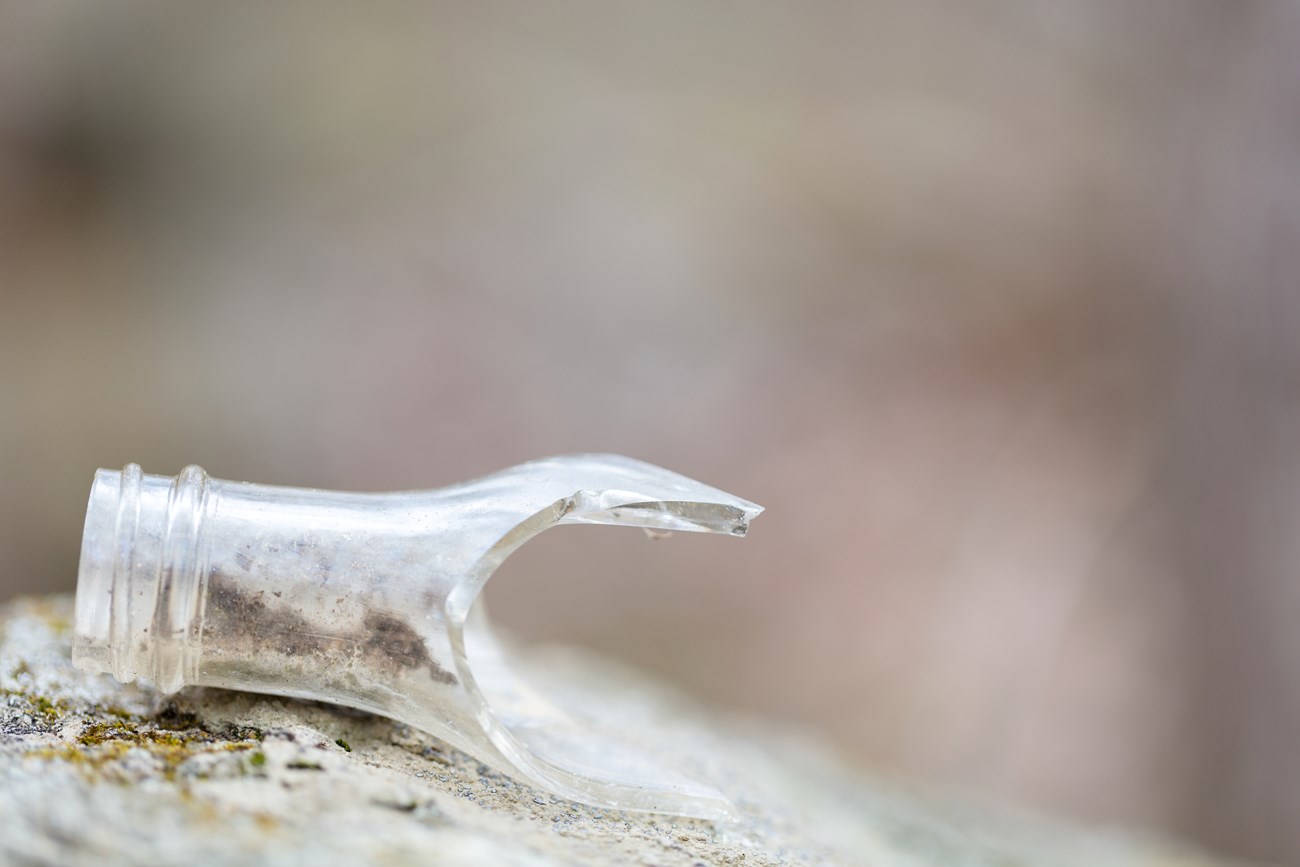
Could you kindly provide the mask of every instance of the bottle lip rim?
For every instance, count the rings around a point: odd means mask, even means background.
[[[74,606],[74,637],[72,650],[74,662],[78,667],[108,673],[114,670],[113,658],[114,592],[123,541],[131,543],[121,537],[124,507],[129,500],[137,500],[142,474],[139,465],[131,464],[118,472],[102,468],[97,470],[89,493],[80,554]],[[137,497],[129,496],[132,488]],[[130,550],[125,551],[129,563]]]

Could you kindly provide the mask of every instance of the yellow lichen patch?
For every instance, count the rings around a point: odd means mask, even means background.
[[[92,723],[85,728],[77,738],[77,742],[83,746],[96,746],[102,744],[107,740],[126,740],[136,733],[136,729],[123,721]]]
[[[34,749],[22,754],[25,758],[61,761],[76,765],[94,768],[98,768],[106,762],[120,758],[130,749],[130,744],[120,742],[93,749],[86,749],[70,745],[58,747],[46,747]]]
[[[22,690],[0,689],[0,695],[7,696],[14,696],[22,699],[30,705],[32,714],[41,716],[49,723],[57,722],[68,709],[66,702],[59,699],[51,699],[42,695],[35,695]]]
[[[161,766],[161,773],[165,779],[174,780],[179,766],[193,756],[208,753],[248,751],[257,746],[257,741],[242,737],[238,740],[224,739],[203,729],[175,730],[151,727],[139,727],[123,720],[90,723],[77,737],[75,744],[31,750],[23,754],[30,758],[65,762],[96,771],[105,771],[110,763],[121,759],[133,750],[143,751]]]

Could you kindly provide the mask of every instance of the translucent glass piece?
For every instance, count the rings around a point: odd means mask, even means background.
[[[389,493],[345,493],[215,480],[193,465],[174,478],[143,474],[139,466],[97,471],[88,505],[77,589],[73,660],[81,668],[111,673],[125,683],[144,676],[168,693],[188,684],[222,687],[335,702],[408,722],[526,782],[569,799],[605,807],[709,817],[726,816],[729,804],[712,786],[669,769],[586,718],[575,722],[523,683],[492,635],[478,597],[487,580],[511,552],[542,530],[561,523],[630,525],[654,531],[700,531],[742,536],[761,507],[650,464],[612,455],[574,455],[534,461],[458,485],[433,490]]]

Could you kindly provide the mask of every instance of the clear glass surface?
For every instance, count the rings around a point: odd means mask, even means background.
[[[192,683],[335,702],[408,722],[532,785],[573,800],[606,807],[709,817],[727,816],[729,805],[720,793],[621,743],[618,733],[565,715],[523,682],[492,634],[478,597],[485,582],[510,553],[545,528],[568,523],[624,525],[663,531],[692,531],[744,535],[759,506],[661,468],[617,455],[573,455],[534,461],[448,488],[394,493],[347,493],[240,483],[211,478],[194,466],[174,478],[143,474],[138,466],[97,472],[90,496],[79,572],[73,652],[76,665],[129,681],[145,676],[166,692]]]

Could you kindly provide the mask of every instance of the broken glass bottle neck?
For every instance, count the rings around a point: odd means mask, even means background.
[[[166,693],[187,685],[216,686],[336,702],[403,720],[563,796],[605,806],[707,815],[726,809],[717,793],[621,753],[607,764],[619,771],[602,775],[592,742],[520,682],[493,640],[484,617],[468,615],[486,579],[514,549],[543,529],[559,523],[601,523],[742,535],[759,507],[659,468],[616,456],[571,456],[524,464],[468,483],[430,491],[358,494],[257,485],[213,479],[194,466],[174,478],[143,474],[138,466],[96,473],[88,507],[77,594],[73,661],[82,668],[112,673],[124,682],[147,677]]]

